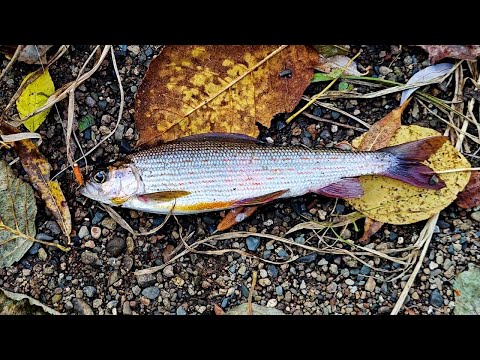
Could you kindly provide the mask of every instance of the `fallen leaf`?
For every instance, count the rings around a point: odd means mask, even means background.
[[[429,190],[413,186],[397,180],[375,175],[361,177],[360,181],[365,192],[364,196],[357,199],[347,199],[348,203],[365,215],[377,221],[394,224],[408,224],[427,219],[447,207],[456,197],[457,193],[465,187],[470,177],[470,171],[440,174],[439,176],[446,184],[445,188],[438,190]],[[447,141],[429,160],[424,163],[436,171],[451,169],[471,167],[470,163]],[[395,145],[428,137],[442,135],[435,130],[414,125],[401,127],[392,138],[389,145]],[[353,140],[353,146],[358,147],[365,134]]]
[[[39,64],[43,63],[43,64],[47,63],[46,54],[48,50],[53,46],[51,45],[26,45],[21,52],[17,60],[29,64]]]
[[[35,80],[27,86],[19,97],[16,102],[17,110],[21,119],[43,106],[51,95],[56,91],[48,70],[47,70]],[[46,118],[50,110],[50,108],[24,121],[23,124],[26,128],[32,132],[36,131]],[[34,73],[30,73],[23,79],[22,83],[23,83]]]
[[[81,133],[95,124],[95,118],[90,114],[88,114],[84,116],[78,121],[78,129]]]
[[[214,311],[215,315],[225,315],[225,312],[224,311],[219,305],[215,304],[214,305]]]
[[[284,315],[284,313],[280,310],[255,304],[252,304],[252,307],[253,311],[252,315]],[[248,312],[248,305],[249,304],[245,303],[228,310],[225,314],[226,315],[249,315]]]
[[[0,288],[0,315],[48,315],[46,314],[55,315],[62,315],[59,312],[43,304],[37,300],[29,296],[23,294],[11,292],[4,289]]]
[[[444,58],[448,57],[456,59],[469,60],[475,60],[480,54],[480,45],[417,45],[426,51],[429,55],[429,61],[434,64]]]
[[[313,45],[313,46],[318,52],[320,54],[325,58],[331,57],[337,55],[345,55],[347,54],[349,50],[348,45]]]
[[[480,205],[480,172],[472,172],[469,181],[464,190],[460,192],[457,196],[456,204],[460,207],[466,209],[472,208]]]
[[[32,245],[33,243],[31,239],[35,237],[36,233],[35,224],[35,219],[37,211],[34,194],[30,185],[15,177],[13,172],[5,161],[0,160],[0,268],[7,267],[20,260]]]
[[[454,64],[448,63],[443,63],[435,65],[429,66],[421,70],[416,73],[410,78],[406,84],[407,85],[418,83],[422,83],[431,81],[435,79],[441,79],[445,75],[453,68]],[[407,89],[402,92],[400,104],[401,105],[419,88],[417,87],[415,88]]]
[[[259,133],[256,121],[269,128],[273,115],[292,111],[298,103],[305,89],[312,79],[314,66],[318,64],[318,54],[312,47],[291,45],[278,52],[253,71],[248,71],[279,48],[275,45],[241,46],[171,46],[165,47],[160,55],[152,61],[137,94],[135,106],[135,124],[139,134],[139,145],[154,145],[160,142],[198,133],[215,132],[235,132],[257,137]],[[222,92],[230,84],[247,73],[241,80]],[[290,76],[280,76],[284,70],[291,70]]]
[[[171,257],[172,253],[175,248],[173,245],[169,244],[165,247],[165,248],[162,253],[163,262],[166,263],[171,259]]]
[[[455,306],[454,313],[457,315],[480,315],[480,269],[477,267],[472,267],[467,271],[465,271],[457,275],[453,284],[455,296]]]
[[[395,109],[371,126],[369,130],[362,136],[362,140],[356,149],[363,151],[374,151],[388,146],[392,138],[396,132],[401,126],[401,117],[405,108],[409,104],[409,100],[401,106]]]
[[[50,180],[50,175],[51,167],[47,160],[40,152],[36,145],[28,139],[18,141],[11,143],[15,150],[25,171],[29,176],[30,182],[35,189],[40,195],[46,206],[53,216],[68,239],[72,229],[71,222],[71,214],[66,200],[57,181]],[[1,125],[1,131],[8,134],[18,132],[17,129],[3,122]]]
[[[358,240],[360,244],[364,245],[367,244],[370,237],[376,233],[380,230],[384,223],[382,222],[376,221],[368,217],[365,218],[364,232],[360,239]]]
[[[346,66],[351,59],[344,55],[337,55],[330,57],[326,58],[320,57],[320,64],[315,67],[315,69],[324,73],[328,74],[333,72],[336,70],[340,70]],[[353,61],[348,68],[343,71],[343,75],[346,76],[351,75],[355,76],[359,76],[363,75],[357,70],[357,65],[355,61]]]

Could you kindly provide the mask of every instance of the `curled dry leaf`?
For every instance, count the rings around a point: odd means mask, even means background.
[[[52,214],[59,225],[63,233],[69,238],[71,231],[71,214],[66,200],[57,181],[50,180],[50,173],[51,167],[47,160],[40,152],[36,145],[28,139],[17,141],[12,143],[25,171],[29,176],[30,181],[33,186],[39,193],[46,206]],[[16,133],[20,131],[5,123],[2,123],[1,128],[4,133]]]
[[[429,55],[429,61],[433,64],[447,57],[464,60],[469,60],[474,61],[480,54],[480,45],[417,45],[426,51]]]
[[[189,135],[208,132],[235,132],[257,137],[259,132],[256,122],[268,127],[275,114],[292,111],[298,103],[305,89],[309,85],[313,75],[313,69],[318,63],[318,54],[312,47],[291,45],[271,56],[279,47],[275,45],[255,46],[197,46],[167,46],[158,57],[152,61],[137,94],[135,109],[135,124],[139,134],[139,145],[151,145]],[[271,55],[261,66],[254,67]],[[233,85],[228,87],[241,76],[245,76]]]
[[[336,55],[328,58],[320,57],[320,64],[315,67],[315,69],[324,73],[328,74],[333,72],[333,71],[341,69],[345,67],[351,59],[344,55]],[[359,76],[363,75],[357,70],[357,65],[354,60],[349,66],[343,73],[344,76],[350,75],[353,76]]]
[[[285,315],[282,311],[275,308],[272,308],[259,305],[255,304],[252,304],[252,311],[253,309],[252,315]],[[248,312],[248,305],[249,304],[245,303],[231,309],[224,314],[226,315],[250,315]]]
[[[8,266],[20,260],[23,256],[33,244],[32,238],[36,236],[35,221],[37,210],[33,191],[30,185],[15,177],[13,172],[5,161],[0,160],[0,268]]]
[[[480,205],[480,173],[475,171],[471,173],[470,179],[464,190],[459,193],[457,197],[456,204],[460,207],[466,209],[472,208]]]
[[[17,110],[21,119],[25,117],[36,110],[45,105],[48,99],[55,91],[54,84],[47,69],[45,72],[27,86],[16,101]],[[36,131],[38,128],[45,120],[50,111],[50,108],[24,121],[23,124],[26,128],[32,132]],[[31,76],[35,73],[30,73],[23,79],[22,84]]]
[[[29,296],[23,294],[11,292],[0,288],[0,315],[45,315],[49,314],[54,315],[62,315],[59,312],[43,304],[37,300]]]
[[[454,64],[448,63],[440,63],[442,64],[433,65],[425,68],[421,70],[416,73],[410,78],[406,84],[407,85],[418,83],[428,82],[436,79],[440,80],[444,76],[453,68]],[[402,92],[400,104],[401,106],[419,87],[405,90]]]
[[[464,171],[442,174],[438,176],[447,184],[445,188],[438,190],[432,190],[416,187],[397,180],[381,176],[362,176],[360,180],[365,193],[360,199],[346,199],[356,210],[377,221],[394,224],[409,224],[428,219],[448,206],[456,197],[457,193],[463,189],[470,179],[470,172]],[[471,167],[470,163],[448,141],[425,163],[436,171]],[[433,129],[412,125],[410,126],[402,126],[395,134],[388,145],[395,145],[432,136],[442,135]],[[363,138],[364,134],[353,140],[353,147],[358,146]]]
[[[370,218],[366,217],[365,220],[364,232],[360,239],[359,238],[359,243],[363,245],[367,244],[370,237],[376,233],[380,230],[384,223],[382,222],[376,221]]]

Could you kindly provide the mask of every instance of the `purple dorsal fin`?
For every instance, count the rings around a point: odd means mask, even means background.
[[[363,189],[360,183],[359,178],[344,178],[337,182],[326,186],[316,191],[316,193],[329,197],[336,198],[356,198],[361,197],[364,193]]]

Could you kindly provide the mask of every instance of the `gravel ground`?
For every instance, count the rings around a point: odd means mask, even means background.
[[[93,202],[80,196],[71,173],[66,171],[59,179],[73,216],[73,249],[68,253],[35,244],[20,262],[6,269],[0,269],[0,286],[11,291],[28,294],[60,312],[82,314],[212,314],[214,303],[226,310],[247,301],[253,270],[258,271],[259,277],[253,298],[254,303],[277,308],[288,314],[385,314],[391,311],[410,274],[389,282],[384,272],[375,271],[351,257],[331,255],[322,256],[294,247],[293,252],[303,257],[294,262],[281,265],[272,265],[234,253],[222,256],[190,254],[154,275],[134,276],[135,270],[162,264],[172,249],[181,243],[180,235],[196,231],[193,239],[199,239],[212,232],[223,214],[213,213],[179,217],[182,228],[172,219],[155,235],[134,238],[118,225]],[[456,274],[467,269],[469,264],[479,264],[480,212],[460,209],[454,203],[442,212],[422,267],[411,289],[401,313],[416,314],[451,314],[454,307],[452,283]],[[114,136],[97,149],[89,159],[90,164],[102,164],[132,151],[138,137],[133,124],[134,97],[151,59],[161,50],[160,46],[114,46],[125,92],[125,111],[120,125]],[[78,118],[88,114],[95,118],[95,125],[79,135],[83,149],[88,150],[114,127],[119,107],[119,92],[111,61],[108,57],[100,69],[76,91],[76,114]],[[233,229],[282,235],[294,225],[303,221],[304,216],[323,221],[330,213],[346,214],[354,210],[344,202],[310,194],[303,197],[278,201],[262,207],[257,213]],[[331,146],[359,135],[356,131],[318,122],[301,116],[289,125],[285,124],[286,115],[276,117],[270,129],[262,129],[261,138],[271,137],[276,144],[302,144],[312,147]],[[370,65],[374,75],[404,83],[417,71],[429,65],[426,54],[415,47],[388,46],[362,46],[363,53],[357,61],[365,67]],[[57,173],[66,162],[63,130],[57,113],[54,109],[40,129],[44,141],[40,148],[53,167],[52,174]],[[334,105],[372,124],[398,105],[399,93],[380,98],[334,101]],[[387,225],[371,239],[369,246],[376,249],[401,248],[413,243],[423,226],[423,222],[406,226]],[[52,77],[57,86],[73,80],[93,47],[76,45],[51,68]],[[265,241],[253,236],[243,240],[226,240],[220,247],[240,249],[271,260],[280,260],[289,255],[281,244]],[[0,108],[4,107],[15,91],[22,78],[37,67],[17,63],[0,83]],[[40,210],[37,219],[38,240],[65,242],[59,228],[48,214]],[[118,210],[134,229],[142,231],[162,223],[163,216],[124,210]],[[403,117],[403,124],[418,124],[444,131],[444,125],[431,116],[423,113],[410,104]],[[354,121],[336,112],[314,107],[309,110],[315,115],[338,122],[358,126]],[[440,98],[452,98],[453,84],[441,84],[430,89]],[[317,240],[311,232],[294,233],[294,241],[315,246]],[[396,270],[396,265],[379,258],[370,258],[368,264],[387,271]],[[357,239],[362,234],[349,227],[343,237]],[[318,84],[309,86],[306,94],[314,94],[325,85]],[[66,118],[66,105],[64,101],[58,107],[62,118]],[[1,157],[11,161],[15,154],[4,150]],[[26,178],[21,166],[14,164],[14,169],[22,178]],[[3,57],[2,69],[8,63]],[[44,205],[37,199],[39,210]]]

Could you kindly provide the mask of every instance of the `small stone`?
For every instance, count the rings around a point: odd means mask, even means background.
[[[154,300],[158,298],[160,294],[160,290],[159,288],[154,286],[151,286],[144,289],[143,288],[142,295],[146,298],[152,300]]]
[[[134,54],[132,55],[138,55],[140,52],[140,47],[137,45],[130,45],[127,47],[127,51],[128,50]]]
[[[86,248],[92,249],[95,248],[95,243],[91,240],[87,241],[86,241],[84,245],[85,249]]]
[[[267,268],[268,270],[268,274],[273,278],[277,278],[279,273],[278,269],[275,265],[270,264]]]
[[[270,308],[272,308],[276,307],[276,306],[278,302],[275,298],[268,300],[267,304],[266,306]]]
[[[338,274],[338,266],[335,264],[330,264],[329,269],[330,272],[335,275]]]
[[[285,295],[285,302],[287,302],[288,303],[292,301],[292,293],[289,291],[287,291]]]
[[[101,235],[102,232],[100,227],[94,226],[91,229],[91,234],[94,239],[99,239]]]
[[[123,139],[124,125],[121,124],[120,123],[115,131],[114,136],[115,140],[120,141]]]
[[[129,254],[132,253],[135,248],[135,244],[133,238],[131,237],[127,237],[126,242],[127,247],[127,251]]]
[[[453,248],[456,252],[460,252],[462,249],[462,245],[457,243],[455,243],[454,245],[453,243]]]
[[[306,284],[304,280],[302,280],[300,285],[300,289],[306,289]]]
[[[225,308],[227,307],[229,302],[229,298],[228,297],[224,297],[226,298],[223,298],[220,306],[222,307],[220,308]]]
[[[38,258],[42,261],[46,261],[48,257],[47,253],[46,252],[43,248],[39,248],[38,253]]]
[[[58,235],[62,232],[61,231],[57,223],[58,222],[52,221],[47,221],[45,225],[48,230],[54,235]]]
[[[368,265],[363,265],[361,269],[360,268],[360,273],[365,275],[369,275],[370,273],[370,267],[366,266]]]
[[[441,229],[446,229],[450,228],[450,224],[442,220],[438,220],[437,223],[437,224],[440,228]]]
[[[156,279],[154,275],[150,274],[140,274],[142,275],[137,275],[136,278],[138,285],[143,288],[154,285],[156,281]]]
[[[87,97],[86,97],[85,101],[86,105],[90,107],[94,107],[96,104],[95,100],[90,96],[89,96]]]
[[[168,265],[162,270],[163,275],[169,278],[173,277],[175,276],[173,271],[173,267],[172,265]]]
[[[106,250],[108,254],[115,257],[119,256],[126,248],[126,242],[124,238],[122,237],[116,237],[109,241],[106,246]]]
[[[326,259],[322,258],[318,263],[318,266],[321,266],[328,265],[328,261]]]
[[[62,300],[62,295],[60,294],[56,294],[52,296],[51,300],[53,304],[57,303]]]
[[[108,281],[107,286],[111,286],[121,279],[120,272],[119,270],[114,270],[110,275]],[[118,284],[117,285],[118,287]]]
[[[92,224],[95,225],[96,225],[101,222],[101,220],[105,217],[105,213],[101,212],[96,212],[92,220]]]
[[[94,313],[90,306],[83,300],[78,298],[74,298],[70,301],[72,301],[74,311],[79,315],[93,315]]]
[[[337,287],[338,287],[337,283],[333,282],[331,283],[326,287],[326,291],[330,293],[335,293],[337,291]]]
[[[274,223],[272,219],[269,219],[267,220],[263,223],[265,227],[266,226],[270,226],[274,224],[272,223]]]
[[[187,315],[187,313],[185,309],[181,306],[179,306],[176,310],[176,314],[179,315]]]
[[[340,113],[335,111],[331,111],[331,115],[334,120],[336,120],[340,117]]]
[[[263,278],[267,278],[268,276],[268,274],[266,270],[265,269],[261,269],[260,272],[260,277]]]
[[[98,259],[98,255],[97,254],[87,250],[88,251],[84,251],[81,255],[81,262],[87,265],[92,265],[96,263]]]
[[[133,266],[134,262],[133,258],[131,256],[127,255],[126,254],[123,258],[122,262],[122,266],[127,272],[131,270]]]
[[[296,239],[295,237],[295,242],[299,244],[303,244],[301,245],[305,244],[305,239],[304,235],[302,235],[298,236]]]
[[[92,303],[93,308],[99,308],[102,304],[103,303],[102,299],[94,299]]]
[[[384,76],[392,72],[393,72],[393,70],[385,66],[381,66],[379,69],[379,73]]]
[[[260,286],[265,287],[271,285],[271,280],[267,278],[263,278],[258,281],[258,282]]]
[[[177,276],[171,281],[178,287],[182,287],[184,285],[185,281],[184,279],[179,276]]]
[[[443,298],[439,291],[436,289],[432,291],[430,298],[430,304],[436,307],[441,307],[443,304]]]
[[[352,286],[356,283],[351,279],[346,279],[345,282],[347,285]]]
[[[136,296],[138,296],[140,293],[142,289],[137,285],[135,285],[132,289],[133,294]]]
[[[412,295],[412,299],[417,300],[421,299],[420,298],[419,294],[417,292],[413,292]]]
[[[369,277],[365,285],[365,290],[371,292],[373,292],[374,291],[376,286],[376,282],[373,277]]]
[[[429,268],[430,270],[434,270],[438,268],[439,266],[436,262],[432,261],[429,264]]]
[[[312,253],[305,256],[298,258],[297,261],[299,263],[310,263],[315,261],[318,255],[317,253]]]
[[[116,228],[117,224],[111,217],[107,217],[101,221],[101,225],[105,227],[110,230],[114,230]]]
[[[125,301],[123,304],[122,313],[124,315],[132,315],[132,312],[129,301]]]
[[[252,236],[250,236],[246,238],[246,243],[248,250],[252,251],[256,251],[258,248],[261,242],[260,238]]]
[[[281,285],[277,285],[279,286],[275,286],[277,287],[275,288],[277,296],[282,296],[283,294],[283,287]]]
[[[246,271],[246,266],[242,264],[238,270],[238,274],[242,276],[245,275]]]
[[[479,222],[480,222],[480,211],[476,211],[471,213],[471,218],[476,221]]]
[[[89,233],[88,228],[87,226],[83,226],[79,229],[78,236],[81,240],[82,239],[88,235]]]
[[[86,286],[83,288],[83,292],[87,297],[92,298],[93,298],[96,293],[96,288],[93,286]]]

